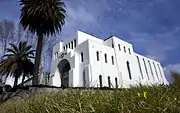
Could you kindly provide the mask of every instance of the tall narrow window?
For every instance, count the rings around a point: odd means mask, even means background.
[[[126,47],[124,45],[124,51],[126,54]]]
[[[102,75],[99,75],[99,78],[100,88],[102,88]]]
[[[73,49],[73,41],[71,41],[71,49]]]
[[[138,55],[137,57],[138,63],[141,75],[141,76],[143,80],[143,75],[140,62]]]
[[[97,50],[96,55],[97,57],[97,61],[99,61],[99,52]]]
[[[112,42],[112,48],[114,48],[114,44]]]
[[[110,76],[108,76],[108,85],[110,89],[111,87],[111,83]]]
[[[159,64],[157,64],[159,70],[162,80],[163,80],[162,72],[161,71]]]
[[[74,47],[76,47],[76,38],[74,41]]]
[[[115,78],[115,85],[117,89],[118,87],[118,81],[116,76]]]
[[[148,73],[148,72],[145,60],[144,59],[143,57],[143,61],[144,63],[145,69],[147,76],[148,80],[150,80]]]
[[[83,62],[84,61],[83,56],[83,52],[81,52],[81,62]]]
[[[86,81],[87,83],[86,78],[86,73],[84,68],[83,73],[83,86],[86,87]]]
[[[114,48],[114,46],[113,39],[111,40],[112,42],[112,48]]]
[[[149,65],[150,69],[153,79],[154,81],[155,79],[153,72],[150,61],[148,60]]]
[[[66,43],[66,48],[67,50],[68,46]]]
[[[69,44],[69,49],[70,47],[70,42]]]
[[[130,68],[129,61],[125,62],[127,63],[127,67],[129,76],[130,81],[132,79],[131,72]]]
[[[154,67],[156,74],[156,75],[158,79],[158,82],[160,80],[158,75],[156,67],[154,61],[153,63]]]
[[[63,48],[65,51],[65,46]]]
[[[128,48],[129,54],[131,54],[130,48]]]
[[[112,65],[114,65],[114,58],[115,57],[111,56],[112,61]]]
[[[107,63],[107,54],[104,54],[105,59],[105,63]]]
[[[119,52],[121,49],[120,44],[118,44]]]

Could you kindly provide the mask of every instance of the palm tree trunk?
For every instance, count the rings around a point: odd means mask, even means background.
[[[25,75],[24,73],[22,80],[22,86],[24,86]]]
[[[36,53],[35,62],[35,66],[33,74],[33,78],[32,83],[34,85],[38,85],[38,73],[40,64],[42,51],[43,45],[43,34],[39,35],[38,36],[38,42],[36,48]]]
[[[18,81],[18,77],[15,77],[14,84],[14,88],[16,88]]]

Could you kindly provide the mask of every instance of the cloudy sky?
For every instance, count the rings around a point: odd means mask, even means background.
[[[80,30],[94,35],[102,39],[104,39],[112,35],[114,35],[120,38],[133,44],[135,52],[139,53],[157,60],[161,62],[165,69],[180,70],[180,6],[180,0],[64,0],[66,5],[67,13],[66,23],[63,28],[62,33],[56,38],[64,40],[69,37],[73,34],[78,30]],[[12,19],[18,23],[20,12],[20,8],[17,0],[0,0],[0,20],[5,19]]]

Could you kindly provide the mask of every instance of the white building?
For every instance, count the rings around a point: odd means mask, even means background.
[[[65,86],[74,87],[128,87],[131,85],[139,85],[140,83],[144,85],[161,84],[168,84],[168,83],[165,77],[163,69],[160,63],[148,58],[134,52],[132,44],[124,41],[114,36],[108,38],[104,40],[102,40],[93,36],[80,31],[78,31],[73,40],[67,43],[63,42],[59,42],[58,44],[54,46],[53,50],[53,54],[51,67],[52,85],[57,86],[61,86],[61,85]]]

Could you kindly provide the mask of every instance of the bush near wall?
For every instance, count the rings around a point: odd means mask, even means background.
[[[180,87],[180,73],[174,72],[172,72],[173,81],[173,85],[178,86],[176,87]]]
[[[106,90],[75,90],[67,89],[60,92],[52,93],[42,93],[34,95],[24,99],[18,100],[10,100],[4,103],[0,104],[0,113],[163,113],[180,113],[180,99],[179,97],[180,93],[180,89],[175,87],[153,86],[155,87],[145,87],[135,87],[128,89]]]

